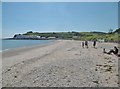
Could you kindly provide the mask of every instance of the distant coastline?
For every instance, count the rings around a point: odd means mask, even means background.
[[[2,40],[56,40],[60,39],[67,40],[79,40],[83,41],[84,40],[91,41],[98,40],[96,41],[103,40],[106,42],[120,42],[120,40],[117,38],[120,36],[119,32],[120,34],[120,28],[119,28],[114,31],[109,31],[108,33],[102,32],[95,32],[97,31],[89,32],[74,32],[76,31],[68,32],[50,32],[44,33],[34,32],[30,31],[22,34],[16,34],[12,37],[14,38],[5,38]]]
[[[4,38],[0,40],[51,40],[46,38],[47,39],[33,39],[29,38],[23,39],[25,38],[18,38],[20,39],[16,38]]]

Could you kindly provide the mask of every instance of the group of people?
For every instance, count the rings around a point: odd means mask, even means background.
[[[88,47],[88,41],[84,41],[86,42],[82,42],[82,48],[84,48],[84,45],[87,49]],[[93,41],[93,46],[95,49],[96,43],[96,41]]]
[[[120,54],[118,54],[118,49],[115,45],[113,50],[112,48],[110,51],[106,52],[105,48],[103,49],[103,53],[109,54],[113,54],[119,57],[120,57]],[[88,47],[88,41],[84,41],[86,42],[82,42],[82,48],[84,48],[84,45],[87,49]],[[96,41],[97,40],[93,41],[93,46],[95,49],[96,45]]]

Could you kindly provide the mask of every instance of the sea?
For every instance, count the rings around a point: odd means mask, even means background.
[[[0,52],[7,50],[9,50],[15,48],[25,47],[34,46],[41,45],[48,44],[54,41],[52,40],[0,40]]]

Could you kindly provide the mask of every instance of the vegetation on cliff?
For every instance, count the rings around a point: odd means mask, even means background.
[[[91,40],[89,41],[93,40],[104,39],[105,41],[114,42],[118,42],[119,41],[120,42],[119,38],[120,36],[120,28],[118,28],[118,30],[117,28],[114,32],[111,28],[108,33],[100,32],[74,32],[76,31],[68,32],[54,32],[42,33],[29,31],[29,32],[22,34],[23,35],[27,35],[32,36],[30,35],[35,36],[39,36],[48,38],[49,37],[55,37],[59,39],[67,39],[82,40]]]

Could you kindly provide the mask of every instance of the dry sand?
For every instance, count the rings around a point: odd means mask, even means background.
[[[109,43],[101,43],[97,44],[97,48],[96,49],[92,47],[92,43],[90,41],[89,44],[89,48],[83,48],[81,47],[81,43],[80,41],[66,40],[59,40],[53,44],[45,45],[46,46],[41,46],[26,48],[16,49],[8,51],[3,52],[2,66],[3,68],[2,72],[2,76],[3,80],[2,81],[3,87],[118,87],[118,57],[114,55],[111,55],[103,54],[102,51],[103,48],[106,48],[107,51],[117,44]]]

